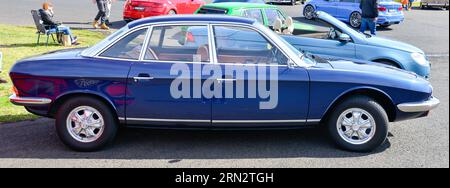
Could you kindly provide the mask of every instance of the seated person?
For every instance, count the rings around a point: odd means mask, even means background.
[[[53,12],[53,6],[49,3],[44,3],[43,6],[43,8],[39,10],[40,15],[43,22],[46,27],[46,29],[55,29],[59,32],[61,32],[65,34],[65,35],[69,35],[71,39],[72,45],[78,45],[77,38],[72,35],[70,28],[61,24],[60,22],[53,20],[54,13]]]

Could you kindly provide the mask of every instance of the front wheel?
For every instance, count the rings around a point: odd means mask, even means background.
[[[350,21],[349,19],[350,26],[354,27],[352,28],[357,28],[361,27],[362,17],[361,13],[357,12],[353,12],[350,16]]]
[[[102,102],[96,99],[88,97],[77,97],[67,101],[60,107],[56,116],[56,130],[59,137],[64,144],[73,150],[87,152],[99,150],[109,144],[115,137],[117,131],[118,125],[114,115],[110,108]]]
[[[304,17],[309,20],[312,20],[314,18],[315,8],[311,5],[307,5],[304,9]]]
[[[382,106],[372,99],[364,96],[356,96],[345,101],[336,107],[327,122],[328,129],[330,136],[337,146],[345,150],[360,152],[368,152],[374,150],[383,144],[387,138],[388,130],[388,118],[386,113]]]
[[[168,13],[168,15],[176,15],[176,12],[174,10],[170,10]]]

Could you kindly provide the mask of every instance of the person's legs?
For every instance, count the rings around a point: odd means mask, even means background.
[[[73,43],[77,42],[77,38],[73,36],[71,31],[69,27],[62,25],[60,26],[58,26],[58,30],[59,32],[63,32],[65,35],[69,35],[71,39],[72,43]]]
[[[105,20],[106,11],[105,2],[104,0],[96,0],[98,9],[97,17],[96,15],[95,19],[96,21],[100,21],[100,24],[103,24]]]
[[[112,5],[112,1],[108,0],[107,0],[106,7],[105,18],[106,16],[106,23],[109,24],[110,24],[109,17],[110,19]]]
[[[366,31],[367,27],[367,19],[366,18],[362,18],[361,23],[360,32],[364,33]]]
[[[369,28],[372,35],[376,35],[376,20],[374,19],[367,19],[367,24]]]

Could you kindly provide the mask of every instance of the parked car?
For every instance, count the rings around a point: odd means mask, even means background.
[[[259,3],[264,4],[267,2],[264,0],[214,0],[213,3],[223,3],[234,2],[249,3]]]
[[[429,112],[439,104],[439,100],[433,97],[433,89],[428,81],[408,72],[386,66],[347,61],[328,61],[304,55],[271,30],[254,20],[228,16],[168,16],[143,19],[132,22],[96,45],[86,49],[70,49],[52,52],[18,61],[12,68],[10,74],[14,87],[10,102],[24,106],[31,113],[56,119],[56,130],[63,143],[77,151],[93,151],[104,147],[114,139],[119,126],[154,128],[196,129],[270,129],[301,128],[320,124],[325,125],[334,142],[341,148],[354,151],[370,151],[384,143],[388,133],[388,122],[392,122],[427,116]],[[277,100],[276,105],[261,107],[261,102],[266,102],[267,96],[249,96],[237,97],[239,91],[251,91],[251,85],[244,82],[252,82],[258,77],[258,82],[268,83],[271,89],[276,82],[276,95],[269,96],[271,100]],[[190,89],[196,95],[199,83],[205,95],[193,97],[174,95],[172,89],[181,89],[173,82],[191,82],[183,89]],[[222,91],[211,88],[209,84],[218,84],[236,91],[236,97],[221,97],[209,94]],[[192,46],[192,41],[199,40],[195,34],[185,33],[191,28],[207,30],[206,43]],[[247,76],[239,77],[228,72],[219,70],[247,71]],[[180,74],[179,70],[209,73],[191,77],[187,72]],[[183,35],[190,45],[180,44],[177,38]],[[267,79],[260,79],[270,73]],[[241,35],[253,36],[246,38]]]
[[[284,34],[283,38],[295,47],[309,53],[325,57],[335,58],[333,57],[354,59],[377,62],[413,72],[423,77],[428,78],[431,70],[431,65],[426,56],[424,51],[414,46],[393,40],[361,33],[353,29],[346,24],[326,13],[320,11],[315,13],[314,17],[318,22],[324,25],[321,27],[317,26],[317,33],[294,36]]]
[[[296,5],[298,1],[304,2],[302,1],[304,0],[267,0],[267,3],[273,4],[274,3],[287,3],[291,5]]]
[[[272,29],[276,20],[280,19],[285,26],[284,24],[289,17],[284,11],[273,5],[264,4],[246,3],[214,3],[212,4],[207,4],[201,7],[195,14],[224,14],[233,16],[237,16],[249,18],[252,18]],[[294,29],[293,33],[296,34],[316,32],[316,28],[312,25],[298,22],[297,20],[293,22]]]
[[[422,9],[429,8],[446,8],[444,9],[449,10],[449,0],[421,0],[420,5]]]
[[[306,19],[313,19],[314,12],[318,11],[322,11],[327,13],[331,15],[344,22],[349,23],[353,27],[358,29],[361,25],[362,14],[359,6],[361,0],[311,0],[305,5],[304,10],[304,15]],[[404,20],[403,8],[401,4],[393,1],[394,0],[379,0],[379,16],[376,23],[383,27],[388,27],[394,24],[401,24]]]
[[[200,7],[206,3],[202,0],[127,0],[124,5],[123,19],[128,22],[139,19],[148,17],[165,15],[184,14],[192,14]]]

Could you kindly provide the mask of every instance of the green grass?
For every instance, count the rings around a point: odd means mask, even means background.
[[[44,44],[38,45],[36,44],[37,38],[35,27],[25,27],[5,25],[0,25],[0,50],[3,54],[3,69],[0,75],[0,79],[6,80],[8,83],[4,84],[0,84],[0,123],[13,122],[36,119],[37,117],[29,113],[22,107],[12,105],[9,101],[8,98],[11,93],[12,84],[8,74],[10,69],[17,60],[31,56],[44,53],[50,51],[63,49],[69,47],[64,47],[53,42],[51,38],[48,47]],[[83,47],[90,46],[98,42],[106,36],[98,32],[83,30],[73,30],[74,35],[78,36],[78,41],[82,44],[75,47]],[[46,37],[41,37],[41,42],[45,42]]]

